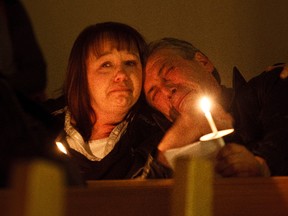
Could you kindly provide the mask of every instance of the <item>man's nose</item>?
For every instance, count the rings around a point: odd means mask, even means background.
[[[167,98],[171,99],[172,95],[176,93],[177,89],[175,86],[169,85],[163,85],[162,88],[162,92]]]

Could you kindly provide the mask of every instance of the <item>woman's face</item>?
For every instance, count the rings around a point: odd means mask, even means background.
[[[102,53],[96,56],[91,49],[86,61],[88,84],[92,106],[98,119],[102,115],[109,115],[113,114],[118,115],[126,115],[139,98],[142,86],[142,67],[138,51],[118,50],[110,45],[112,44],[108,42],[103,46]]]

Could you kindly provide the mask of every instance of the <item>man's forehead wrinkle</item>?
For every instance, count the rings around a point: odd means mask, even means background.
[[[148,69],[149,71],[153,71],[157,70],[157,75],[160,75],[163,70],[163,69],[167,64],[168,61],[169,63],[169,59],[164,57],[165,56],[157,56],[153,58],[152,62],[149,67]]]
[[[157,83],[159,79],[159,76],[165,65],[162,63],[161,58],[154,58],[151,62],[147,68],[147,72],[146,70],[147,76],[145,77],[149,77],[148,81],[146,78],[146,85],[147,95],[150,95],[154,89],[156,85],[155,82]]]
[[[160,76],[163,74],[163,71],[166,65],[166,63],[162,63],[162,64],[158,71],[157,70],[157,75]]]
[[[157,66],[158,64],[156,60],[151,58],[152,59],[148,59],[148,64],[146,64],[146,69],[145,69],[147,74],[151,74],[150,75],[154,73],[154,72],[157,68]]]

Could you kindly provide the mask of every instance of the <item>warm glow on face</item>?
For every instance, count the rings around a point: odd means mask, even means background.
[[[203,97],[200,102],[201,108],[202,109],[204,113],[206,113],[210,111],[210,107],[211,105],[210,101],[207,97]]]
[[[65,154],[67,154],[67,151],[63,144],[60,142],[56,142],[56,144],[59,150]]]

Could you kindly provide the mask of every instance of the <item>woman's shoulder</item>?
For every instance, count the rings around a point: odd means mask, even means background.
[[[51,98],[47,100],[43,103],[43,105],[49,113],[53,114],[53,113],[57,112],[61,112],[62,109],[63,111],[66,106],[66,103],[65,98],[63,95],[57,98]]]
[[[49,99],[43,103],[43,106],[52,117],[57,121],[58,127],[63,128],[65,116],[66,110],[66,104],[64,96],[60,96],[60,97],[53,99]]]

